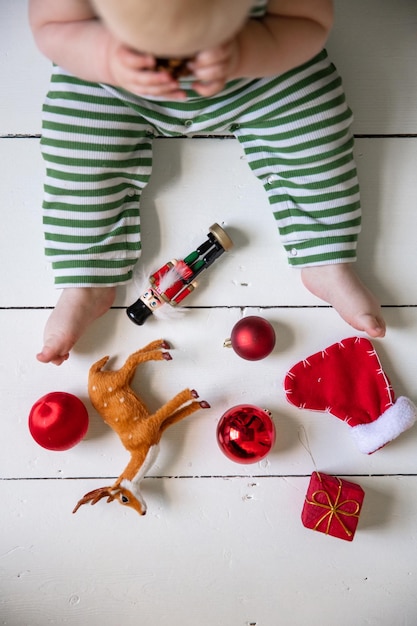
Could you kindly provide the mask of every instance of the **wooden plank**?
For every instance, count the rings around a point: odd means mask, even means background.
[[[314,462],[323,471],[363,474],[417,473],[416,445],[417,427],[401,436],[392,444],[370,456],[360,453],[351,439],[348,426],[331,415],[302,410],[288,404],[283,389],[285,374],[298,361],[354,333],[331,309],[273,309],[244,311],[262,315],[275,326],[277,337],[276,349],[267,359],[255,362],[244,361],[222,345],[242,313],[237,309],[193,309],[183,320],[154,322],[139,329],[130,322],[123,311],[112,311],[98,322],[78,344],[69,361],[60,368],[40,364],[33,359],[41,340],[41,330],[47,314],[41,311],[0,311],[3,356],[0,366],[0,391],[5,419],[0,420],[0,440],[14,444],[5,446],[0,459],[0,477],[115,477],[121,473],[128,460],[127,454],[114,433],[104,425],[89,403],[86,390],[88,371],[91,364],[106,354],[112,356],[112,367],[118,368],[130,353],[159,337],[165,338],[173,345],[171,362],[145,364],[138,372],[134,386],[151,408],[156,409],[185,387],[195,388],[212,408],[199,412],[167,431],[162,443],[160,456],[150,474],[159,476],[278,475],[308,475],[314,468]],[[27,429],[27,420],[31,406],[39,398],[52,391],[64,391],[75,394],[85,402],[90,414],[91,426],[86,439],[70,451],[58,453],[44,450],[33,442]],[[268,458],[254,465],[247,466],[233,463],[219,451],[216,440],[216,427],[221,416],[229,408],[242,403],[254,404],[272,410],[277,430],[277,444]],[[417,321],[415,308],[386,309],[388,320],[391,324],[387,338],[374,342],[397,395],[405,395],[417,402],[417,374],[414,350],[410,346]],[[310,446],[313,462],[305,446]]]
[[[415,133],[417,115],[414,103],[417,97],[417,80],[415,71],[417,7],[411,0],[351,0],[347,2],[336,0],[336,22],[327,47],[343,78],[349,101],[355,112],[355,133]],[[50,62],[37,51],[28,26],[26,0],[2,0],[2,18],[0,26],[0,83],[7,86],[0,102],[0,134],[40,133],[40,110],[49,82]]]
[[[97,481],[0,481],[0,496],[5,503],[0,520],[1,616],[5,626],[20,624],[35,626],[63,622],[71,626],[89,624],[134,626],[139,623],[163,626],[208,626],[228,624],[235,626],[286,624],[293,626],[350,626],[354,623],[387,626],[400,623],[414,624],[417,608],[414,590],[416,551],[415,520],[417,513],[416,477],[355,478],[365,491],[364,505],[355,538],[351,543],[305,529],[299,520],[309,478],[217,479],[172,479],[145,481],[150,510],[143,519],[115,504],[98,503],[94,508],[84,507],[73,517],[70,511],[79,494],[98,486]]]
[[[195,306],[239,306],[318,305],[323,303],[303,288],[297,270],[288,267],[273,217],[262,186],[249,169],[235,140],[208,139],[176,140],[161,139],[155,142],[155,165],[152,181],[144,193],[141,207],[143,251],[135,281],[127,287],[120,289],[116,304],[120,306],[132,303],[139,295],[139,277],[145,267],[148,274],[160,267],[169,259],[183,257],[204,241],[209,226],[216,221],[223,225],[235,241],[235,246],[202,275],[199,288],[184,304]],[[364,140],[357,140],[357,158],[363,198],[363,231],[360,238],[358,272],[385,305],[417,304],[417,284],[414,279],[415,237],[417,215],[412,198],[417,197],[417,184],[414,165],[417,161],[417,140],[407,139]],[[0,140],[0,158],[6,185],[0,186],[0,205],[7,208],[8,217],[0,232],[0,273],[1,281],[0,306],[53,306],[58,296],[49,266],[43,255],[43,238],[41,220],[43,165],[37,140],[22,139],[18,140]],[[19,271],[11,271],[9,242],[16,242],[12,257],[19,260]]]

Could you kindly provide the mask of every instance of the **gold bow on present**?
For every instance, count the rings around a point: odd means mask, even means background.
[[[334,517],[335,517],[349,538],[354,534],[346,526],[341,519],[340,515],[359,518],[360,503],[352,499],[350,499],[339,502],[342,489],[342,482],[340,478],[336,477],[339,483],[336,498],[334,503],[332,503],[330,496],[324,489],[315,491],[312,495],[309,501],[306,496],[306,501],[308,504],[317,506],[327,510],[320,518],[314,526],[314,530],[317,530],[321,523],[327,518],[327,526],[325,534],[329,534],[331,524]],[[343,509],[346,505],[353,503],[355,506],[353,512]],[[317,494],[324,494],[327,503],[320,502],[317,498]]]

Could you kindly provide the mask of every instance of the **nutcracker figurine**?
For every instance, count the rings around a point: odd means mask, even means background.
[[[227,234],[216,222],[210,227],[207,240],[196,249],[181,260],[174,259],[168,262],[149,277],[149,286],[136,302],[127,308],[127,315],[135,324],[142,325],[148,317],[160,308],[163,304],[167,303],[174,307],[183,301],[197,286],[196,277],[226,251],[233,247],[233,242]]]

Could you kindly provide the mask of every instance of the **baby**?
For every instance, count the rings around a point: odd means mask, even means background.
[[[361,217],[358,181],[352,153],[351,112],[346,104],[339,76],[323,50],[332,22],[332,0],[126,0],[30,0],[30,23],[39,49],[55,63],[50,88],[43,110],[42,151],[47,167],[43,208],[47,256],[52,260],[56,286],[64,289],[45,327],[43,350],[36,357],[42,362],[62,363],[87,327],[113,305],[116,286],[128,282],[140,253],[139,197],[151,174],[153,137],[216,132],[233,133],[242,145],[251,168],[265,188],[290,265],[300,269],[302,281],[309,291],[332,305],[347,323],[373,337],[383,337],[386,331],[379,304],[352,270]],[[171,68],[182,68],[177,76]]]

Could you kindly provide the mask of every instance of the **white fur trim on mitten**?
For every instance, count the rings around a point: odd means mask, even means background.
[[[371,422],[357,425],[351,428],[351,434],[360,451],[366,454],[371,454],[400,435],[404,431],[412,427],[417,418],[417,407],[408,398],[401,396],[377,419]]]

